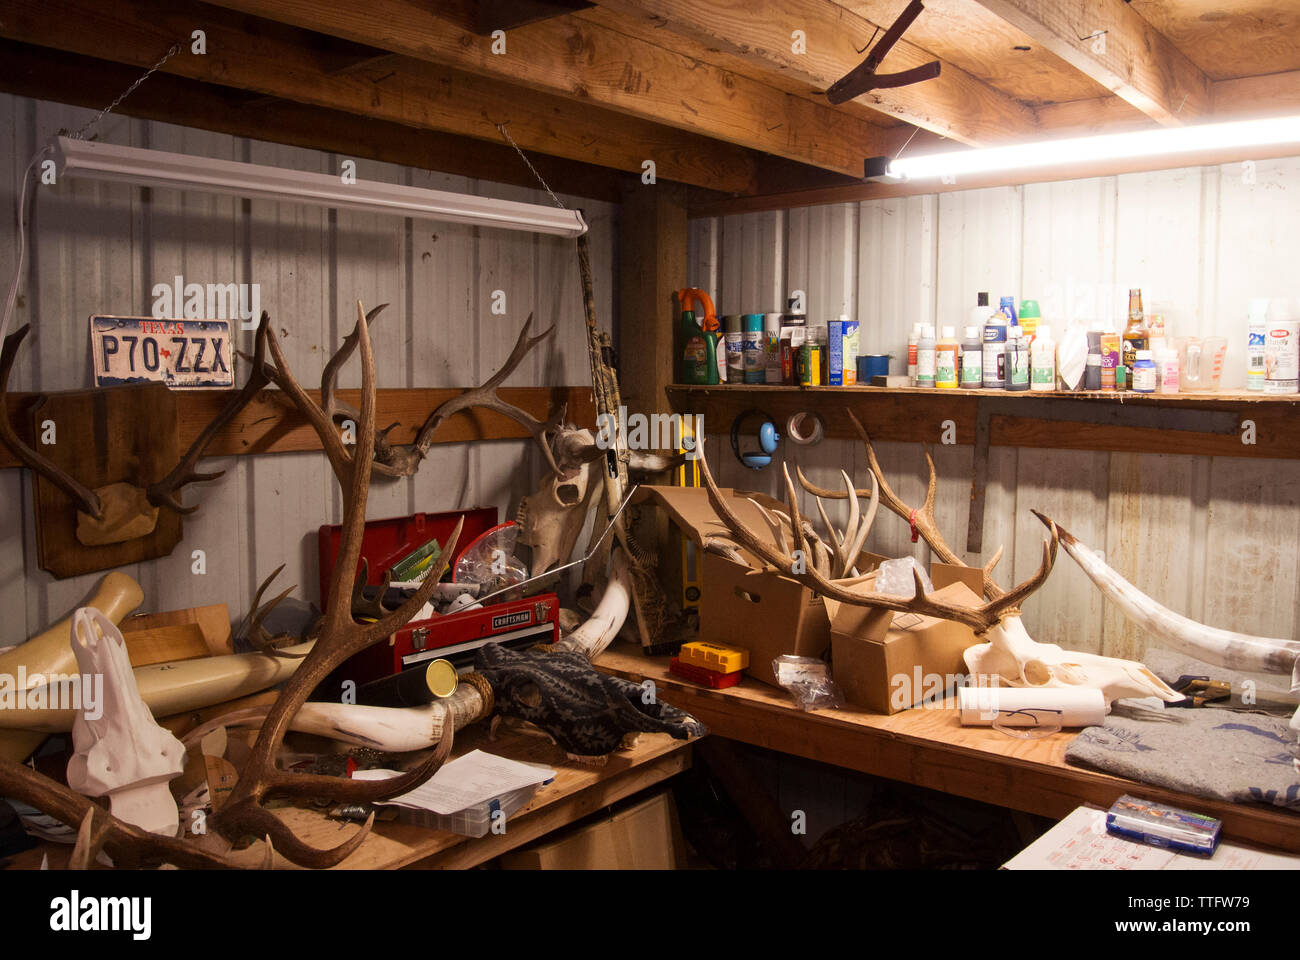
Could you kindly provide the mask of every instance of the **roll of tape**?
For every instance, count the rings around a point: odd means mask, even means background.
[[[824,437],[824,423],[820,415],[814,412],[801,412],[790,416],[786,426],[786,436],[794,443],[798,445],[814,445],[820,442]],[[810,432],[804,434],[803,429],[805,421],[811,419],[813,425]]]

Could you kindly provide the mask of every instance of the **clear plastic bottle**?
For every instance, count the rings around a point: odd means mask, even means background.
[[[1031,392],[1050,392],[1056,388],[1056,343],[1052,340],[1050,324],[1039,324],[1036,335],[1030,344]]]

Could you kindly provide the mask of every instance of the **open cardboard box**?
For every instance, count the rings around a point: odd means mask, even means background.
[[[930,678],[939,677],[945,691],[952,685],[950,678],[966,673],[963,652],[977,641],[972,630],[963,624],[912,613],[826,601],[826,607],[830,619],[833,678],[849,702],[879,713],[892,714],[915,705],[939,686]],[[931,596],[956,604],[976,606],[982,603],[982,571],[978,568],[932,562],[929,573],[935,589]],[[859,570],[872,570],[887,558],[864,553]],[[848,590],[865,593],[874,590],[874,576]]]
[[[710,641],[749,650],[747,674],[772,685],[777,682],[770,663],[777,655],[788,654],[824,658],[830,645],[830,626],[823,600],[804,585],[782,575],[743,549],[739,551],[748,563],[743,565],[701,550],[702,592],[700,604],[700,636]],[[706,489],[658,485],[641,485],[632,502],[652,501],[664,509],[682,532],[700,548],[707,538],[731,537],[711,507]],[[784,505],[763,494],[719,488],[741,521],[765,541],[776,545],[768,525],[749,497],[769,508],[784,510]]]

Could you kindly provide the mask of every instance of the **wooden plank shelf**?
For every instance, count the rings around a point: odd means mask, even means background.
[[[313,429],[273,388],[261,392],[209,445],[206,456],[213,457],[321,450],[320,442]],[[401,422],[387,439],[396,445],[412,443],[429,414],[442,403],[465,392],[465,388],[377,389],[377,425]],[[595,410],[590,387],[578,387],[500,387],[500,398],[544,421],[553,407],[566,402],[568,419],[582,426],[595,425]],[[433,442],[442,443],[528,438],[529,434],[520,424],[501,414],[480,408],[456,414],[439,427]],[[221,411],[231,391],[177,393],[175,397],[182,452]],[[11,393],[7,405],[16,428],[31,442],[25,411],[43,395],[27,393]],[[22,465],[4,445],[0,443],[0,469]],[[339,399],[356,407],[360,402],[360,390],[338,390]],[[69,391],[45,396],[90,395],[103,391]],[[319,402],[319,390],[308,390],[312,400]],[[110,388],[128,391],[131,387]]]
[[[1238,392],[1163,394],[1088,391],[1082,392],[1018,393],[995,390],[819,386],[811,387],[728,384],[712,386],[673,385],[668,388],[669,402],[677,413],[703,414],[708,431],[726,433],[735,417],[749,409],[759,408],[784,426],[789,417],[802,411],[820,414],[829,438],[857,440],[857,434],[844,411],[851,408],[874,440],[1020,447],[1286,459],[1300,459],[1300,395],[1272,395]]]

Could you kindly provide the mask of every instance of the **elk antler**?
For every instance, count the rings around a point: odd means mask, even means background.
[[[306,652],[293,652],[277,645],[287,640],[301,642],[301,638],[293,637],[287,633],[271,636],[263,625],[264,619],[296,588],[292,586],[284,590],[265,604],[261,604],[262,596],[286,565],[280,564],[260,585],[250,605],[249,613],[245,621],[248,625],[243,637],[254,650],[268,655],[287,658],[300,658],[306,656]]]
[[[934,463],[927,447],[925,453],[928,470],[927,490],[925,500],[920,508],[914,509],[899,498],[887,481],[878,461],[867,432],[851,410],[846,410],[864,444],[873,481],[873,489],[870,493],[874,498],[878,485],[879,501],[889,510],[910,523],[930,548],[943,562],[960,566],[968,566],[948,545],[938,529],[934,512],[937,478]],[[1002,557],[1003,550],[1000,546],[991,560],[982,569],[984,595],[991,600],[1000,597],[1006,592],[992,579],[992,572]],[[803,489],[818,498],[845,499],[849,494],[819,487],[811,483],[797,467],[797,473]],[[865,496],[869,491],[851,488],[854,496]]]
[[[1057,538],[1054,531],[1050,541],[1045,541],[1043,563],[1036,574],[1014,589],[975,608],[938,600],[927,595],[918,572],[914,570],[914,597],[908,598],[892,595],[851,591],[847,588],[864,578],[832,580],[819,571],[816,564],[807,562],[810,552],[810,542],[798,509],[797,496],[788,468],[784,468],[791,532],[796,550],[804,562],[799,562],[796,553],[776,549],[749,529],[726,502],[713,480],[704,452],[700,449],[698,464],[706,486],[711,505],[736,542],[755,556],[779,570],[782,574],[803,584],[829,599],[860,606],[875,606],[902,612],[913,612],[965,624],[981,635],[1004,617],[1017,613],[1019,603],[1043,583],[1050,572],[1057,551]],[[880,482],[882,500],[885,495],[886,484]]]
[[[223,476],[225,471],[200,473],[195,470],[197,462],[205,453],[207,447],[219,432],[233,420],[270,382],[265,369],[266,340],[270,321],[269,314],[263,311],[256,334],[255,353],[246,383],[239,392],[230,397],[222,411],[208,424],[194,441],[184,456],[167,476],[147,487],[146,494],[149,502],[158,507],[166,507],[179,514],[188,515],[197,510],[199,505],[185,507],[178,498],[177,491],[188,483],[211,481]]]
[[[0,439],[11,451],[18,460],[61,490],[77,505],[80,511],[97,520],[102,519],[101,504],[98,496],[53,463],[22,442],[11,423],[7,406],[7,391],[8,379],[19,347],[31,329],[29,323],[6,337],[0,355]]]
[[[416,769],[387,781],[356,781],[320,775],[297,774],[277,768],[276,757],[291,720],[314,689],[342,662],[396,631],[418,612],[433,593],[442,570],[433,570],[410,599],[375,623],[359,624],[353,618],[351,605],[365,522],[366,505],[374,455],[376,400],[374,365],[365,312],[359,302],[355,334],[362,370],[362,394],[354,453],[349,456],[327,410],[311,401],[291,374],[272,330],[267,331],[268,345],[276,366],[266,372],[281,387],[317,433],[344,494],[342,532],[326,606],[317,641],[269,711],[234,790],[212,823],[220,833],[232,842],[246,835],[268,836],[283,855],[302,866],[325,867],[339,863],[358,847],[373,825],[373,814],[348,841],[328,851],[306,844],[260,802],[271,793],[318,796],[359,803],[373,802],[414,789],[433,775],[450,753],[452,732],[449,724],[436,751]],[[458,523],[441,557],[453,557],[462,526]]]

